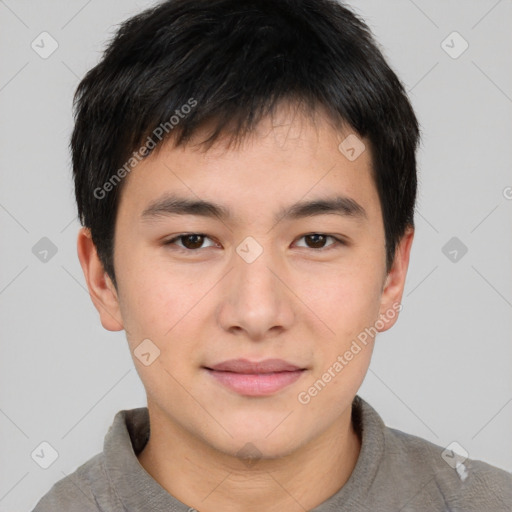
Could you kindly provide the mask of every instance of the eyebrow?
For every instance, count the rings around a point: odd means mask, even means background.
[[[223,221],[228,221],[234,217],[231,211],[228,207],[213,202],[171,195],[166,195],[151,203],[142,213],[141,218],[148,221],[161,217],[177,215],[192,215],[210,218],[217,218]],[[359,220],[368,219],[366,209],[353,199],[345,196],[337,196],[328,198],[320,198],[308,201],[302,201],[280,209],[273,218],[276,223],[282,220],[293,220],[327,214],[334,214]]]

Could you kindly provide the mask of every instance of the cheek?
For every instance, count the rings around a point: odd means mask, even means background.
[[[208,301],[201,300],[212,286],[211,279],[195,279],[191,280],[168,265],[157,262],[154,258],[150,266],[139,262],[150,261],[149,256],[134,252],[120,265],[119,280],[123,285],[120,294],[120,305],[127,338],[132,354],[144,339],[149,339],[159,350],[158,360],[148,368],[135,361],[143,382],[153,381],[158,371],[165,372],[164,368],[177,377],[183,376],[190,365],[182,363],[192,361],[196,344],[193,340],[200,339],[196,332],[207,313]],[[170,377],[162,373],[162,378],[165,382]]]
[[[153,264],[141,263],[150,261],[145,255],[133,252],[129,258],[125,258],[118,266],[119,283],[123,283],[119,291],[121,313],[126,329],[128,338],[131,344],[140,342],[140,339],[148,338],[157,340],[165,334],[179,318],[183,305],[183,288],[177,284],[176,279],[165,270]]]
[[[316,275],[315,284],[307,293],[307,303],[310,307],[325,323],[336,334],[330,333],[339,340],[346,340],[358,334],[363,329],[374,322],[378,316],[379,312],[381,293],[381,285],[382,276],[380,271],[376,271],[377,265],[367,265],[363,263],[339,269],[330,269],[322,275]]]
[[[121,311],[126,330],[126,336],[137,372],[149,396],[156,397],[171,394],[175,405],[185,406],[184,397],[176,383],[190,379],[189,375],[194,347],[192,343],[184,343],[183,339],[193,339],[195,325],[192,313],[186,314],[192,307],[189,303],[193,299],[188,295],[184,296],[179,287],[173,286],[161,279],[152,279],[150,270],[129,279],[129,284],[125,280],[121,304]],[[143,354],[150,353],[149,357],[145,362]]]

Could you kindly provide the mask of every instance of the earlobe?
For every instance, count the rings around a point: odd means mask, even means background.
[[[123,329],[118,298],[115,288],[111,280],[105,271],[103,266],[97,254],[97,251],[88,228],[81,228],[78,234],[77,243],[77,248],[78,256],[87,284],[91,299],[99,313],[101,322],[104,328],[111,331],[118,331]]]
[[[401,302],[409,263],[410,253],[414,236],[414,228],[408,227],[405,232],[396,248],[393,265],[389,273],[387,274],[381,297],[381,304],[379,317],[385,325],[382,329],[378,330],[383,333],[394,325],[398,317],[397,312],[401,310]]]

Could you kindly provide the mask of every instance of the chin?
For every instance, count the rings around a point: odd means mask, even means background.
[[[307,438],[303,429],[297,429],[283,428],[283,425],[279,425],[283,418],[282,417],[277,421],[273,422],[272,428],[252,426],[251,428],[239,426],[232,424],[226,427],[233,437],[224,436],[220,439],[211,439],[206,438],[205,441],[213,448],[229,456],[238,458],[242,460],[247,459],[255,461],[260,460],[270,460],[285,457],[298,449],[307,442]]]

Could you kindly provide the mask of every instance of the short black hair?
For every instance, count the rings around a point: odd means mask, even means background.
[[[419,139],[418,122],[402,84],[385,60],[366,24],[348,8],[335,0],[167,0],[122,23],[98,64],[88,72],[78,86],[74,101],[75,124],[71,144],[75,192],[80,222],[89,229],[104,269],[116,285],[113,261],[116,213],[124,177],[155,145],[172,137],[176,146],[184,144],[207,123],[212,127],[211,136],[203,142],[208,149],[220,135],[239,141],[252,132],[262,119],[273,114],[277,106],[286,101],[304,107],[312,114],[320,107],[337,126],[346,126],[370,142],[373,176],[381,204],[386,241],[386,267],[390,270],[397,245],[408,226],[413,227],[417,184],[415,154]]]

